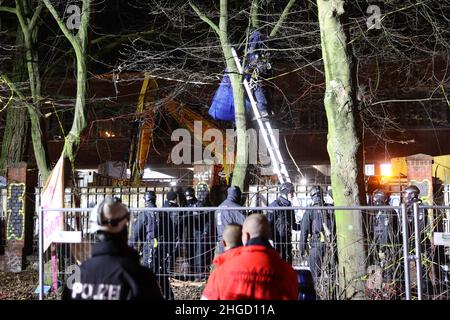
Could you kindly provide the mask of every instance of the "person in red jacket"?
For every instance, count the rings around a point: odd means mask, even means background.
[[[225,252],[216,257],[213,261],[214,267],[218,267],[233,257],[239,254],[243,245],[242,240],[242,225],[235,223],[231,223],[225,227],[223,234],[223,238],[222,240],[224,247]]]
[[[270,244],[269,240],[271,232],[269,223],[266,217],[261,214],[252,214],[245,221],[243,225],[242,236],[242,241],[245,246],[240,249],[240,254],[233,257],[226,261],[212,272],[202,295],[202,299],[215,300],[296,300],[298,293],[297,275],[293,268],[286,262],[279,255]]]

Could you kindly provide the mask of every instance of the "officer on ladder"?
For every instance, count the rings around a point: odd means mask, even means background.
[[[327,247],[326,245],[331,243],[334,232],[334,220],[332,214],[327,210],[313,209],[315,210],[306,210],[303,216],[302,221],[300,239],[300,255],[302,256],[306,253],[309,243],[309,254],[308,263],[315,282],[317,284],[318,279],[321,274],[322,265]],[[312,206],[325,206],[323,191],[320,186],[313,186],[310,191],[310,197],[312,198],[313,202]]]

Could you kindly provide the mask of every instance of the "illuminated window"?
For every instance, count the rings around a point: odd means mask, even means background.
[[[375,174],[375,165],[373,164],[366,164],[365,167],[364,172],[365,170],[365,175],[368,176],[374,176]]]
[[[385,163],[387,164],[381,164],[380,166],[381,176],[391,176],[392,174],[392,165],[389,163]]]

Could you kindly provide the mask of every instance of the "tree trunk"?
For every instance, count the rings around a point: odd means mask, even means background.
[[[28,126],[26,114],[26,108],[15,100],[14,99],[6,112],[6,123],[2,141],[2,148],[0,158],[0,175],[5,175],[6,173],[7,166],[17,163],[23,160],[23,156],[26,145],[26,141]],[[16,51],[12,77],[13,81],[18,83],[26,81],[26,74],[25,61],[23,53],[23,36],[20,31],[20,29],[18,29],[16,41]]]
[[[364,188],[361,182],[363,182],[361,154],[360,150],[361,145],[356,126],[354,98],[352,92],[351,57],[348,51],[347,39],[340,19],[344,13],[344,0],[317,0],[321,35],[321,42],[326,82],[326,89],[324,101],[328,123],[328,137],[327,148],[331,165],[331,180],[335,206],[356,206],[362,203]],[[362,299],[364,292],[364,285],[362,278],[365,274],[365,252],[362,225],[362,211],[354,210],[352,211],[335,211],[339,267],[339,278],[340,292],[345,292],[345,298]]]
[[[73,123],[70,131],[66,137],[63,152],[65,157],[69,158],[73,166],[80,142],[80,136],[87,124],[85,114],[85,109],[87,89],[87,66],[86,62],[87,58],[87,51],[88,37],[91,9],[91,0],[82,0],[82,8],[81,21],[78,33],[74,36],[67,28],[64,21],[62,20],[53,6],[50,0],[43,0],[43,2],[54,18],[67,39],[71,44],[75,53],[77,65],[77,89]]]
[[[235,111],[235,119],[237,142],[235,163],[233,171],[232,185],[238,186],[243,191],[244,187],[248,163],[248,151],[249,153],[247,132],[245,102],[245,90],[242,83],[243,79],[242,75],[239,74],[232,54],[231,45],[228,36],[228,0],[220,0],[220,7],[219,36],[223,52],[233,91],[233,95]]]
[[[48,165],[48,161],[45,149],[46,147],[43,140],[43,136],[41,128],[40,103],[41,97],[41,84],[38,64],[37,43],[37,24],[26,21],[24,11],[26,7],[26,2],[21,3],[16,0],[17,17],[20,25],[23,37],[25,50],[26,61],[30,86],[30,90],[33,102],[32,104],[27,104],[27,109],[29,114],[31,125],[31,134],[35,158],[42,180],[46,180],[50,172]],[[35,9],[35,14],[38,16],[40,12],[40,7]]]
[[[87,86],[87,74],[86,55],[84,50],[76,48],[75,50],[77,63],[77,89],[73,123],[70,131],[66,137],[64,148],[65,157],[66,155],[73,164],[77,151],[80,144],[80,135],[86,126],[85,109]]]

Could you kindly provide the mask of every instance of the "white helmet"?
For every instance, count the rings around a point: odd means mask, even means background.
[[[90,225],[90,229],[92,233],[99,231],[103,231],[111,233],[120,233],[127,224],[130,218],[130,214],[127,207],[121,203],[120,198],[108,196],[101,202],[94,207],[90,213],[89,221]]]

